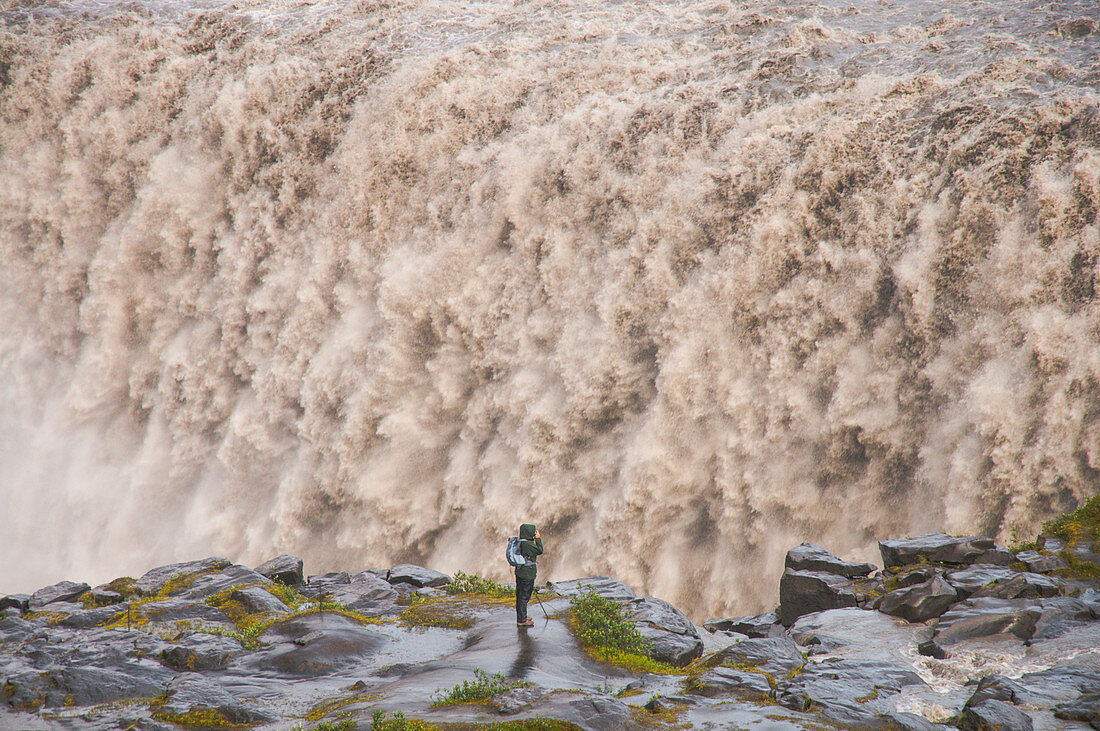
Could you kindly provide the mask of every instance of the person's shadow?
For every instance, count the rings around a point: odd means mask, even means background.
[[[523,679],[533,666],[535,657],[535,643],[529,633],[528,628],[519,628],[517,632],[519,641],[519,650],[516,658],[511,667],[508,675],[509,679],[518,680]]]

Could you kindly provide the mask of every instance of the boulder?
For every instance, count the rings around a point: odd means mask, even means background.
[[[1000,675],[984,676],[979,680],[975,691],[968,700],[966,706],[978,705],[989,700],[994,700],[1017,704],[1034,704],[1042,702],[1042,698],[1031,691],[1019,682]]]
[[[859,563],[844,561],[825,549],[809,543],[803,543],[787,552],[785,560],[785,568],[800,571],[815,571],[835,574],[849,578],[866,576],[878,568],[871,563]]]
[[[145,622],[174,624],[182,620],[196,620],[208,623],[224,625],[232,625],[231,620],[218,608],[199,601],[194,601],[176,597],[149,603],[134,607],[131,612],[131,619],[135,626]],[[113,608],[116,612],[116,617],[125,620],[125,605],[120,605]]]
[[[896,588],[902,588],[926,582],[930,580],[940,572],[931,567],[920,567],[913,569],[904,571],[896,576],[892,584]]]
[[[447,575],[435,570],[409,564],[404,564],[391,568],[386,579],[390,584],[404,583],[420,588],[425,587],[440,588],[450,583],[452,579]]]
[[[178,716],[204,711],[216,713],[226,720],[228,725],[245,725],[263,723],[274,720],[274,716],[253,704],[245,703],[211,680],[196,673],[185,673],[171,680],[166,689],[166,699],[156,713]]]
[[[721,693],[733,693],[742,697],[762,697],[771,698],[774,694],[767,675],[761,672],[751,670],[720,666],[706,671],[693,681],[691,685],[692,692],[710,697]]]
[[[1017,560],[1021,561],[1031,572],[1044,573],[1067,567],[1065,561],[1055,554],[1041,553],[1037,551],[1022,551],[1016,555]]]
[[[1083,695],[1074,700],[1054,707],[1054,716],[1059,719],[1087,723],[1095,729],[1100,729],[1100,691]]]
[[[363,572],[354,576],[348,584],[334,586],[332,592],[332,599],[353,610],[371,613],[391,605],[398,595],[392,585],[370,572]]]
[[[291,586],[296,586],[303,583],[304,571],[304,561],[298,557],[284,554],[265,562],[254,569],[257,573],[275,582]]]
[[[840,659],[830,659],[807,665],[802,672],[778,682],[776,690],[776,700],[782,705],[793,710],[803,711],[812,706],[826,718],[845,726],[875,726],[880,715],[894,709],[892,698],[907,686],[924,685],[923,681],[909,669],[883,662]]]
[[[29,611],[30,595],[24,594],[13,594],[0,598],[0,610],[11,608],[16,608],[22,612]]]
[[[775,677],[783,677],[804,666],[806,661],[798,645],[790,637],[774,637],[770,638],[749,639],[738,642],[720,651],[716,656],[716,661],[722,664],[738,666],[763,672]]]
[[[37,590],[29,597],[28,608],[32,611],[37,611],[50,604],[57,602],[67,602],[77,598],[90,589],[88,584],[69,581],[62,582]]]
[[[1058,537],[1045,534],[1040,534],[1037,539],[1036,546],[1037,550],[1044,551],[1056,554],[1060,552],[1065,548],[1066,544],[1064,540]]]
[[[212,571],[195,576],[187,585],[168,592],[168,596],[178,596],[193,600],[203,600],[208,597],[225,590],[246,585],[271,585],[271,581],[249,568],[239,565],[232,565],[217,571]]]
[[[121,603],[124,598],[120,593],[108,588],[105,586],[98,586],[91,589],[92,602],[98,606],[108,606]]]
[[[199,560],[171,564],[155,568],[147,572],[134,583],[133,588],[138,595],[145,597],[154,595],[160,592],[169,581],[185,576],[218,571],[233,565],[228,559],[217,557],[212,557]]]
[[[997,700],[987,700],[973,706],[967,705],[960,716],[957,724],[958,728],[968,731],[1029,731],[1033,730],[1033,724],[1029,716],[1008,703]]]
[[[616,699],[603,696],[592,696],[568,702],[560,716],[562,720],[574,723],[583,728],[595,731],[608,731],[626,729],[633,727],[629,706]],[[554,713],[555,718],[559,717],[558,713]]]
[[[245,587],[238,589],[234,589],[230,595],[231,599],[241,604],[244,609],[250,613],[274,612],[281,613],[287,613],[291,610],[285,603],[261,587]]]
[[[1080,668],[1064,666],[1055,666],[1046,670],[1023,674],[1016,683],[1031,695],[1018,696],[1018,700],[1038,706],[1070,702],[1084,695],[1100,693],[1100,672],[1092,671]]]
[[[956,604],[941,616],[936,628],[936,642],[941,645],[950,645],[965,640],[1002,634],[1011,634],[1022,640],[1030,638],[1042,613],[1041,607],[1029,600],[1007,600],[991,598],[967,599]]]
[[[80,605],[68,605],[66,612],[67,616],[54,622],[58,626],[82,629],[96,626],[107,622],[117,615],[120,608],[116,606],[98,607],[86,610]],[[46,610],[52,611],[51,607]]]
[[[622,600],[634,599],[636,595],[633,590],[625,584],[605,576],[576,579],[558,582],[548,582],[547,586],[550,591],[563,596],[573,596],[587,591],[591,591],[602,597],[609,599]]]
[[[858,605],[855,585],[846,578],[833,574],[821,572],[799,571],[785,570],[780,582],[780,616],[783,626],[789,626],[801,616],[810,613],[846,607],[854,607]]]
[[[894,725],[892,726],[899,731],[937,731],[946,727],[932,722],[918,715],[912,713],[895,711],[884,714],[882,717]]]
[[[739,633],[751,637],[758,638],[770,636],[782,628],[779,622],[779,615],[773,611],[758,615],[728,618],[722,619],[710,619],[703,623],[703,627],[711,632],[722,631]]]
[[[999,581],[1005,581],[1015,576],[1016,572],[1009,568],[1003,566],[988,564],[976,564],[962,570],[948,572],[945,576],[948,583],[955,588],[961,599],[967,598],[972,594],[989,585]]]
[[[666,601],[652,597],[643,597],[631,600],[627,605],[632,614],[635,625],[641,635],[653,643],[653,658],[678,667],[686,665],[703,653],[703,643],[693,623],[677,609]]]
[[[1062,585],[1060,581],[1040,574],[1027,572],[1015,574],[1008,578],[996,581],[974,592],[971,596],[976,598],[989,597],[1006,599],[1048,597],[1054,597],[1061,593]]]
[[[928,562],[963,565],[982,563],[1006,565],[1012,562],[1012,554],[996,544],[992,538],[984,537],[955,537],[933,531],[913,539],[886,540],[878,542],[884,565],[888,567],[903,566],[924,561]]]
[[[205,671],[214,671],[224,669],[232,657],[240,652],[240,645],[235,639],[202,633],[193,633],[183,638],[177,643],[163,650],[160,655],[161,662],[167,667],[180,672]]]
[[[493,696],[489,699],[488,704],[495,712],[501,715],[513,715],[522,711],[541,699],[545,695],[546,691],[534,685],[529,685],[508,690]]]
[[[8,676],[4,689],[7,702],[14,710],[34,710],[41,707],[87,706],[108,703],[135,697],[151,697],[157,695],[171,678],[172,673],[159,665],[145,665],[135,662],[124,662],[113,668],[86,667],[56,667],[43,671],[37,670]]]
[[[883,596],[878,606],[879,611],[889,615],[901,617],[911,622],[921,622],[942,615],[957,598],[956,590],[940,576],[936,575],[926,582],[893,591]]]
[[[252,653],[240,661],[248,670],[265,674],[273,673],[289,677],[301,677],[327,673],[355,664],[391,642],[390,637],[341,615],[332,613],[313,613],[277,621],[262,633],[261,639],[271,645],[267,649]],[[297,643],[301,638],[306,644]],[[305,639],[314,632],[313,638]]]
[[[1037,603],[1040,614],[1036,622],[1034,631],[1030,639],[1033,642],[1059,637],[1073,629],[1089,623],[1096,618],[1095,612],[1091,606],[1077,598],[1063,597],[1056,597],[1041,600]]]

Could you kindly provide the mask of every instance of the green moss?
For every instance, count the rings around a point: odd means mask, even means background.
[[[217,728],[240,729],[250,728],[253,724],[238,724],[232,722],[220,713],[212,709],[194,709],[184,714],[177,714],[160,711],[156,711],[152,714],[154,719],[186,728]]]
[[[380,698],[377,694],[372,692],[364,693],[357,692],[317,704],[306,713],[305,718],[309,721],[317,721],[338,710],[354,703],[361,702],[366,703],[375,702]]]
[[[463,601],[447,600],[417,603],[410,606],[401,614],[398,620],[401,624],[407,627],[433,627],[455,629],[467,629],[473,625],[473,619],[470,615],[470,609]]]
[[[42,621],[51,626],[56,625],[70,616],[68,613],[60,612],[32,612],[25,614],[23,618],[29,621]]]

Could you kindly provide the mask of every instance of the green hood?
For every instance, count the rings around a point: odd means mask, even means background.
[[[535,536],[536,528],[535,524],[522,524],[520,528],[519,537],[524,540],[533,540]]]

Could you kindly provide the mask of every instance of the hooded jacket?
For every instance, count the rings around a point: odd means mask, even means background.
[[[536,527],[532,524],[522,524],[519,533],[520,542],[519,553],[530,563],[526,566],[515,567],[515,575],[517,579],[521,578],[534,580],[537,574],[536,557],[543,553],[543,546],[541,538],[535,538]]]

